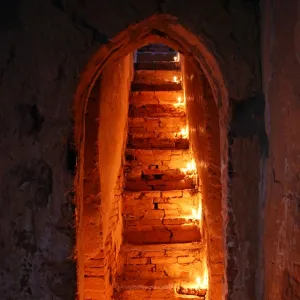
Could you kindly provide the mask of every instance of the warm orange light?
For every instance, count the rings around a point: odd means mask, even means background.
[[[207,268],[206,268],[202,277],[197,277],[196,280],[196,288],[201,289],[207,289],[208,287],[208,273]]]
[[[188,126],[186,126],[186,128],[181,129],[180,133],[183,139],[184,138],[188,138]]]
[[[175,62],[179,62],[180,60],[179,52],[177,55],[173,57],[173,58]]]
[[[201,161],[200,164],[200,165],[202,168],[206,168],[207,167],[207,163],[205,161]]]
[[[191,160],[191,161],[187,163],[186,168],[182,168],[181,170],[185,173],[190,172],[195,172],[196,170],[196,164],[194,160]]]
[[[174,76],[173,78],[173,82],[178,83],[178,79],[177,76]]]
[[[185,105],[185,101],[183,100],[181,96],[180,96],[178,97],[177,98],[177,103],[174,104],[175,107],[180,106],[181,106]]]

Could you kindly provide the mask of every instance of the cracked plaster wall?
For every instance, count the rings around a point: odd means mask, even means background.
[[[0,33],[1,37],[0,60],[0,135],[1,168],[0,173],[0,222],[2,230],[0,241],[0,293],[6,299],[74,299],[76,291],[76,273],[73,255],[75,234],[74,225],[73,183],[76,166],[76,153],[72,146],[73,131],[72,106],[79,75],[96,49],[133,23],[140,21],[156,12],[164,12],[178,17],[181,24],[204,39],[218,59],[228,87],[229,97],[234,109],[240,102],[258,99],[261,91],[259,64],[259,28],[257,24],[257,4],[253,1],[202,1],[191,1],[187,4],[180,1],[133,1],[53,0],[5,1],[0,4]],[[238,269],[238,274],[228,272],[229,299],[253,299],[253,276],[249,276],[248,264],[254,257],[247,252],[248,236],[240,240],[241,233],[257,221],[253,217],[245,224],[242,217],[250,211],[255,215],[259,195],[257,189],[259,173],[254,163],[253,172],[246,178],[242,174],[249,165],[244,165],[242,158],[254,156],[259,161],[260,155],[257,136],[261,130],[255,127],[249,136],[238,131],[233,137],[231,162],[235,169],[241,171],[231,183],[231,218],[228,225],[228,241],[234,246],[229,254],[228,269]],[[252,192],[250,197],[242,188],[246,183]],[[254,233],[252,242],[257,240],[257,233]],[[237,109],[235,119],[241,113]],[[231,223],[240,217],[240,222]]]

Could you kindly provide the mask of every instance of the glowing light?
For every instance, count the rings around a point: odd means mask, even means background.
[[[182,106],[186,105],[185,104],[184,98],[183,100],[181,96],[178,97],[177,98],[177,103],[174,104],[175,107]]]
[[[193,208],[192,211],[192,219],[195,220],[201,221],[202,217],[202,205],[200,197],[199,196],[199,200],[198,209]]]
[[[179,52],[177,55],[173,57],[173,58],[175,62],[179,62],[180,60]]]
[[[174,76],[173,78],[173,82],[178,83],[178,79],[177,76]]]
[[[196,280],[196,287],[199,289],[207,289],[208,287],[208,273],[207,268],[206,268],[202,277],[203,278],[197,277]]]
[[[182,137],[183,138],[188,138],[188,126],[185,127],[187,128],[182,128],[180,132],[180,134]]]
[[[181,170],[185,173],[190,172],[196,172],[196,164],[194,160],[191,160],[191,161],[187,163],[186,168],[182,168]]]

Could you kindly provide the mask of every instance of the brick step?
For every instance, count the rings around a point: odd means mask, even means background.
[[[129,105],[129,110],[128,117],[133,118],[140,117],[144,118],[144,117],[148,118],[163,117],[186,117],[186,114],[185,107],[181,105],[182,106],[176,106],[172,104],[150,104],[141,106],[137,106],[132,104]]]
[[[131,92],[130,103],[131,104],[137,107],[150,104],[155,104],[159,105],[166,104],[171,104],[177,106],[178,106],[178,99],[184,99],[184,95],[182,90],[178,90],[180,91],[141,91]]]
[[[192,189],[196,187],[196,184],[194,180],[190,178],[188,178],[184,180],[174,180],[170,181],[162,180],[154,180],[150,181],[142,180],[127,180],[125,184],[125,189],[128,191],[167,191],[175,189],[181,190],[188,189]]]
[[[162,138],[155,137],[151,138],[151,137],[146,138],[141,134],[137,135],[133,134],[129,134],[128,137],[127,144],[127,148],[132,149],[164,149],[168,150],[185,149],[189,149],[189,141],[188,139],[180,138],[169,138],[171,139],[165,138],[166,139]]]
[[[180,285],[189,285],[190,283],[183,279],[141,279],[139,280],[121,280],[117,281],[116,286],[114,292],[113,300],[205,300],[205,296],[182,296],[176,293],[176,287]],[[206,291],[203,292],[206,294]]]
[[[173,82],[169,82],[160,84],[142,83],[136,82],[132,82],[131,87],[131,91],[182,91],[182,85],[179,81],[178,83]]]
[[[185,168],[188,162],[190,162],[192,158],[190,151],[186,150],[155,150],[133,149],[126,149],[125,156],[126,158],[125,169],[128,165],[131,169],[140,170],[144,170],[149,169],[147,170],[164,171],[174,169],[178,169]]]
[[[164,190],[172,190],[176,189],[180,190],[185,189],[191,189],[195,188],[197,178],[195,173],[185,173],[180,169],[184,169],[191,160],[192,156],[188,150],[155,150],[133,149],[126,149],[126,161],[124,165],[125,185],[125,189],[131,191]]]
[[[190,223],[179,225],[131,225],[125,224],[123,230],[123,239],[124,243],[141,245],[142,244],[152,244],[175,243],[186,243],[200,241],[200,229],[196,223]]]
[[[120,270],[121,278],[124,279],[132,279],[139,280],[140,278],[147,279],[184,279],[189,280],[189,278],[194,278],[197,273],[201,270],[203,257],[201,257],[202,244],[199,242],[194,243],[174,244],[139,245],[123,244],[120,251],[119,256],[122,263]]]
[[[177,52],[154,52],[150,51],[146,52],[138,52],[137,55],[137,61],[140,62],[175,62],[174,57],[177,57]]]
[[[169,191],[131,192],[123,192],[123,205],[122,216],[131,224],[135,224],[137,220],[148,223],[148,220],[157,220],[155,224],[182,224],[192,219],[192,213],[193,209],[197,210],[199,205],[199,191],[192,189],[190,190],[173,190]]]
[[[128,134],[144,134],[147,138],[151,137],[155,137],[166,136],[172,138],[185,138],[185,135],[181,133],[182,130],[186,130],[187,120],[185,116],[179,117],[172,116],[170,117],[136,117],[132,118],[132,117],[128,118]]]
[[[156,84],[173,83],[174,81],[175,76],[177,80],[181,81],[182,75],[181,71],[158,70],[136,70],[134,74],[134,83],[139,83]]]
[[[125,181],[125,189],[129,191],[152,191],[150,190],[159,191],[167,191],[175,189],[181,190],[188,189],[192,189],[196,187],[196,178],[191,176],[187,176],[179,172],[181,171],[176,170],[158,171],[159,174],[152,175],[148,175],[146,171],[141,171],[142,175],[138,176],[134,174],[136,170],[130,171],[132,172],[125,173],[126,180]]]
[[[134,69],[137,70],[168,70],[179,71],[181,67],[179,63],[174,61],[172,62],[138,62],[134,63]]]

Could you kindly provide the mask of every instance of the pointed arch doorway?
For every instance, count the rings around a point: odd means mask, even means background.
[[[184,28],[174,16],[158,14],[129,27],[99,49],[90,60],[81,76],[75,97],[74,107],[75,119],[75,140],[78,151],[78,165],[75,183],[77,211],[77,241],[76,245],[77,263],[78,299],[90,299],[85,296],[85,289],[95,290],[94,299],[110,299],[114,282],[115,271],[108,270],[105,259],[105,250],[108,246],[107,242],[110,205],[104,203],[109,200],[102,195],[101,186],[107,186],[102,172],[96,169],[96,176],[100,177],[93,183],[100,186],[92,203],[84,200],[84,195],[90,192],[85,190],[84,180],[88,171],[87,166],[87,134],[92,131],[97,132],[98,128],[98,122],[93,122],[86,116],[86,112],[92,91],[98,79],[107,67],[132,53],[137,49],[148,44],[158,43],[167,45],[181,53],[185,60],[184,66],[186,77],[196,76],[200,81],[193,81],[186,80],[186,89],[191,100],[187,108],[191,135],[193,141],[197,169],[202,188],[203,226],[205,231],[206,257],[209,278],[208,299],[222,299],[226,293],[226,259],[225,236],[227,215],[225,210],[227,198],[227,142],[228,98],[224,78],[217,60],[205,41]],[[92,262],[103,260],[103,266],[99,265],[97,269],[99,277],[85,272]],[[99,134],[94,133],[94,143],[100,146]],[[203,123],[199,125],[197,110],[201,111]],[[204,93],[198,93],[194,90],[200,83]],[[118,260],[118,250],[115,250],[114,257]],[[95,103],[95,112],[100,108]],[[98,156],[100,165],[103,157]],[[116,176],[111,181],[117,180]],[[100,116],[99,125],[102,120]],[[97,114],[92,117],[97,118]]]

